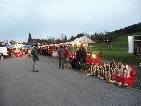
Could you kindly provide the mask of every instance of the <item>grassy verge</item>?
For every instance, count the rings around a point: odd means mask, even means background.
[[[88,48],[88,51],[91,50],[91,52],[100,52],[100,49],[102,54],[100,55],[104,61],[105,60],[111,61],[114,60],[117,62],[120,62],[129,64],[138,65],[140,62],[141,64],[141,57],[137,57],[132,54],[133,53],[128,53],[128,36],[137,35],[141,35],[141,32],[137,32],[139,33],[130,34],[130,35],[121,36],[117,39],[119,39],[119,41],[113,42],[112,47],[113,48],[108,48],[108,46],[104,43],[99,43],[91,44],[89,45],[94,47]]]

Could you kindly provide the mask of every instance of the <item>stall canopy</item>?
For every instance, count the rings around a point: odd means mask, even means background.
[[[85,43],[96,43],[94,42],[86,36],[82,36],[84,37],[77,38],[73,41],[70,43],[74,44],[77,44],[78,42]]]
[[[88,43],[96,43],[94,42],[89,38],[86,36],[82,36],[84,37],[77,38],[73,41],[72,42],[71,41],[72,45],[79,43],[85,44],[85,46],[84,46],[86,49],[87,52]]]
[[[15,48],[15,46],[13,45],[6,45],[2,47],[11,48]]]
[[[22,47],[20,48],[28,48],[33,46],[31,45],[27,45]]]

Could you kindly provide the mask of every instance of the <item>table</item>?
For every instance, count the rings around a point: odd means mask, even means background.
[[[96,65],[97,63],[100,64],[102,59],[101,57],[95,57],[97,58],[90,57],[86,57],[86,63]]]

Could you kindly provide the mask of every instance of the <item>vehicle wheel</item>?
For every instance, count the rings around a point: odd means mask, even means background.
[[[0,59],[4,59],[4,58],[3,54],[0,58]]]

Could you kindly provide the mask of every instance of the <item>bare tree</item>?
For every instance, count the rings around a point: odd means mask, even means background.
[[[17,44],[17,42],[13,40],[10,41],[11,45],[13,45]]]
[[[111,44],[115,41],[117,40],[117,34],[115,34],[112,32],[105,32],[105,35],[103,35],[102,39],[103,37],[103,42],[105,42],[108,46],[108,48],[111,48]]]

